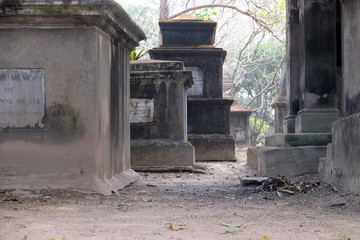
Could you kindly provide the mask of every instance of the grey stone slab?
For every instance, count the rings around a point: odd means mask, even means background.
[[[205,45],[213,45],[215,40],[216,22],[210,21],[199,20],[191,19],[176,19],[174,20],[163,20],[158,23],[160,27],[162,36],[162,44],[166,46],[173,46],[186,45],[190,46]]]
[[[195,148],[195,157],[196,161],[236,161],[235,154],[235,143],[234,139],[231,135],[213,134],[188,134],[188,140]]]
[[[326,156],[327,146],[307,146],[305,147],[290,147],[286,148],[280,147],[256,147],[248,148],[247,163],[252,167],[259,171],[262,174],[270,177],[285,176],[287,177],[300,175],[308,173],[313,173],[318,171],[319,159]]]
[[[240,181],[243,186],[256,186],[260,185],[265,182],[269,180],[269,177],[247,177],[245,178],[241,178]]]
[[[267,137],[266,137],[265,141],[265,145],[267,146],[282,147],[286,147],[307,146],[324,146],[330,143],[332,134],[330,133],[317,133],[319,134],[311,133],[300,133],[298,134],[280,134]]]
[[[137,139],[135,140],[131,140],[131,166],[134,168],[154,168],[159,167],[163,168],[165,167],[176,168],[193,166],[195,162],[194,148],[189,142],[182,140],[176,141],[172,141],[168,139]]]
[[[188,134],[230,134],[230,110],[233,100],[231,99],[188,99],[187,104],[188,128]]]
[[[360,193],[360,180],[359,176],[360,170],[360,135],[358,129],[360,129],[360,113],[359,113],[340,119],[333,124],[333,140],[332,145],[329,146],[328,150],[327,159],[323,161],[323,165],[321,171],[323,180],[328,182],[336,188],[344,192]]]
[[[33,127],[40,128],[44,126],[43,122],[45,114],[45,78],[44,69],[0,69],[0,128],[29,128]]]
[[[307,109],[299,112],[299,113],[295,120],[295,133],[331,133],[331,130],[333,122],[340,118],[339,110],[335,109],[333,111],[325,109]]]
[[[131,61],[130,64],[130,69],[132,72],[137,71],[167,71],[184,70],[184,66],[183,62],[179,61],[175,61],[151,60],[137,60],[135,61]]]

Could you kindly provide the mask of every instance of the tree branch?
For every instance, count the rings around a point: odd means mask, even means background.
[[[260,96],[264,94],[266,91],[271,89],[276,86],[277,82],[275,81],[278,73],[282,67],[284,60],[282,60],[281,64],[279,66],[274,74],[274,75],[271,81],[258,93],[251,99],[246,103],[244,107],[246,108],[256,99]]]

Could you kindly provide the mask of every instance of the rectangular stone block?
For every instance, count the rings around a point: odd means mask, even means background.
[[[188,134],[188,140],[195,148],[195,160],[198,161],[236,161],[235,156],[235,143],[234,139],[231,135],[213,134]]]
[[[138,139],[134,140],[131,140],[131,160],[133,169],[138,169],[150,167],[152,168],[161,167],[182,167],[193,166],[195,162],[195,157],[194,148],[189,142],[181,140],[177,141],[171,141],[162,139]]]
[[[0,128],[30,128],[32,127],[39,128],[43,127],[43,124],[45,112],[45,76],[44,69],[13,69],[10,68],[6,69],[0,69]]]
[[[298,133],[330,133],[331,131],[332,126],[333,122],[340,118],[340,115],[339,110],[335,110],[335,108],[333,111],[325,109],[309,109],[305,110],[301,110],[295,120],[295,132]]]
[[[359,132],[360,126],[360,113],[359,113],[337,120],[333,126],[333,141],[329,148],[327,159],[323,164],[322,176],[324,180],[328,182],[336,188],[344,192],[360,193],[360,142],[360,136]]]
[[[248,148],[248,156],[247,163],[253,168],[257,170],[262,174],[269,177],[286,176],[286,177],[299,175],[316,172],[318,171],[319,159],[326,156],[327,146],[307,146],[305,147],[288,147],[290,148],[282,147],[256,147]]]
[[[324,146],[331,142],[331,138],[332,134],[328,133],[317,133],[319,134],[311,133],[301,133],[297,134],[281,134],[270,136],[265,138],[265,146],[284,147],[309,146]]]
[[[234,100],[226,99],[188,99],[187,104],[188,128],[188,134],[230,134],[230,108]]]

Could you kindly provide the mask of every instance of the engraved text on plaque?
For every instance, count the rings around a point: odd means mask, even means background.
[[[0,128],[24,128],[41,127],[43,118],[45,113],[45,90],[44,69],[0,69]]]
[[[194,83],[187,91],[187,96],[198,96],[203,95],[203,73],[201,69],[199,67],[195,66],[186,66],[185,69],[192,72]]]

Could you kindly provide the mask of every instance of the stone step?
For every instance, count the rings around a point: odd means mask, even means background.
[[[288,147],[309,146],[324,146],[330,143],[331,143],[332,134],[330,133],[297,133],[295,134],[280,134],[267,137],[266,137],[265,141],[265,145],[267,146],[280,147]]]
[[[259,171],[263,175],[270,177],[284,176],[287,177],[300,175],[309,173],[313,173],[318,171],[319,159],[326,156],[327,146],[305,146],[303,147],[249,147],[247,153],[247,163],[253,168]]]

